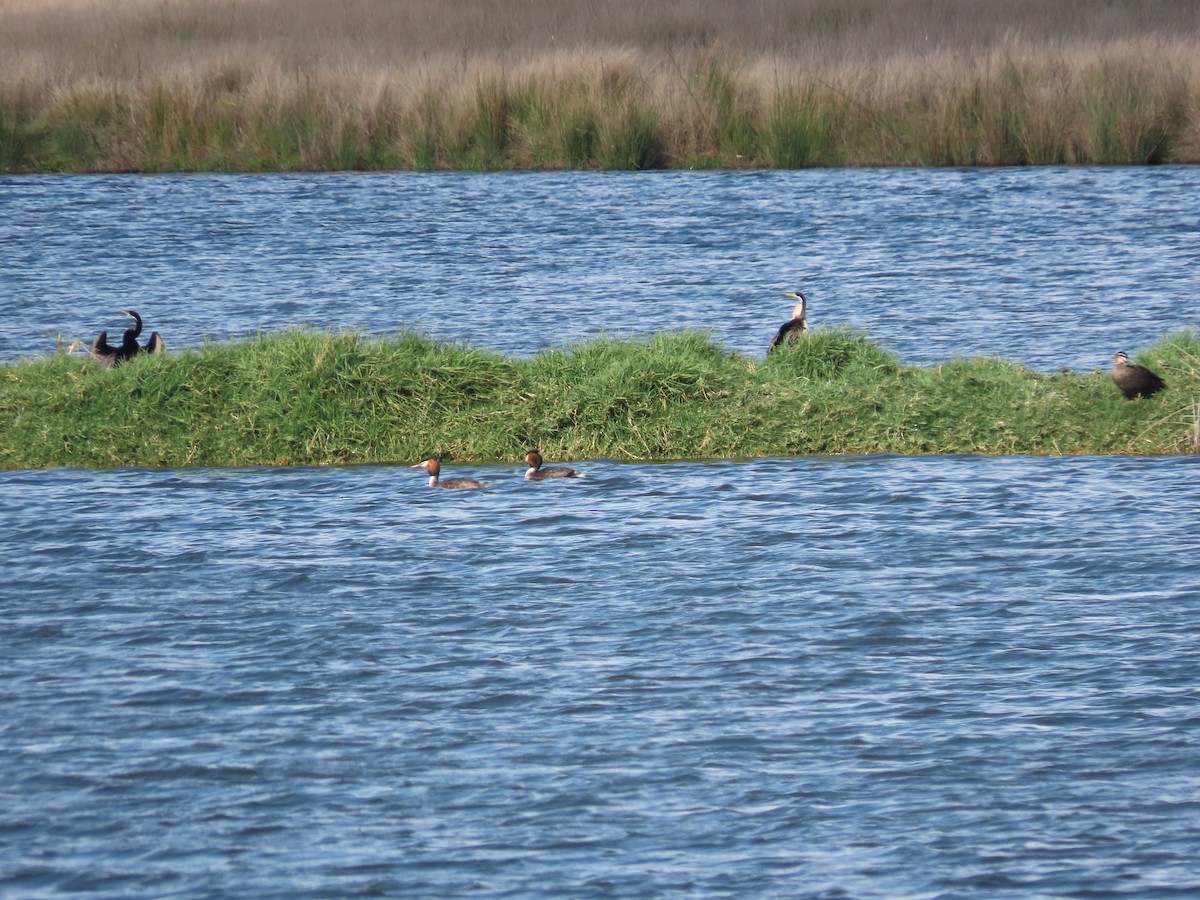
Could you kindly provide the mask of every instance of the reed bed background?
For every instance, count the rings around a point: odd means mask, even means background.
[[[739,458],[819,454],[926,453],[1058,454],[1200,452],[1200,337],[1190,332],[1172,335],[1137,355],[1166,379],[1168,388],[1149,399],[1126,401],[1105,372],[1046,374],[996,358],[959,359],[934,367],[907,366],[861,333],[823,329],[759,362],[724,350],[701,332],[662,333],[635,340],[598,340],[520,360],[408,333],[372,341],[355,334],[297,330],[175,354],[139,357],[113,370],[68,351],[0,367],[0,468],[416,463],[431,453],[459,460],[518,462],[529,447],[539,447],[550,460]]]
[[[0,169],[7,171],[86,171],[740,167],[745,166],[1133,164],[1200,161],[1200,5],[1188,0],[755,0],[456,0],[0,0]]]

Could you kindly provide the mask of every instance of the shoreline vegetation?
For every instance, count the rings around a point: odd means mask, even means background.
[[[703,332],[662,333],[634,339],[599,339],[528,358],[512,358],[411,333],[371,339],[355,334],[292,330],[247,340],[155,356],[141,355],[113,370],[69,350],[0,366],[0,469],[407,464],[438,454],[448,461],[519,462],[531,447],[555,461],[592,459],[651,460],[869,454],[983,454],[1000,455],[1179,454],[1200,452],[1200,336],[1187,330],[1167,337],[1136,355],[1166,380],[1167,389],[1147,399],[1126,401],[1105,371],[1044,373],[995,358],[956,359],[933,367],[909,366],[861,333],[823,329],[758,361],[720,348]]]
[[[649,4],[641,0],[344,0],[0,0],[0,173],[71,172],[616,169],[871,166],[1129,165],[1200,162],[1200,5],[1188,0],[1094,0],[962,2],[951,0],[673,0]]]

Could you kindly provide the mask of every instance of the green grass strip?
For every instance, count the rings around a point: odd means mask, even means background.
[[[761,361],[726,351],[701,332],[663,333],[632,340],[600,339],[520,360],[407,332],[377,340],[350,333],[293,330],[244,341],[135,360],[113,370],[66,351],[0,366],[0,469],[348,464],[414,462],[430,454],[470,461],[517,461],[535,445],[550,460],[605,458],[652,460],[892,453],[1053,454],[1172,454],[1200,452],[1200,338],[1190,331],[1167,337],[1137,356],[1166,379],[1169,388],[1148,400],[1125,401],[1105,372],[1048,374],[995,358],[958,359],[933,367],[908,366],[862,334],[843,330],[819,331]]]

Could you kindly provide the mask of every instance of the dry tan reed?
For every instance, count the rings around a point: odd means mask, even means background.
[[[721,0],[402,0],[0,0],[0,168],[9,170],[516,167],[638,167],[696,165],[984,164],[1200,162],[1200,4],[1182,0],[1061,0],[747,0],[733,5]]]

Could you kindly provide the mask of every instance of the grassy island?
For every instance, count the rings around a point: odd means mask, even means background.
[[[1188,0],[994,0],[988,3],[939,0],[659,0],[405,0],[111,0],[9,0],[0,4],[0,172],[248,171],[423,169],[531,169],[1200,163],[1200,5]]]
[[[665,333],[634,340],[601,339],[521,360],[407,333],[373,340],[351,333],[292,331],[159,356],[141,356],[113,370],[67,351],[0,367],[0,468],[279,465],[415,462],[430,454],[471,461],[517,461],[528,447],[539,446],[548,459],[667,459],[873,453],[1090,454],[1166,454],[1200,452],[1200,337],[1188,331],[1167,338],[1137,356],[1166,379],[1169,388],[1151,398],[1125,401],[1105,372],[1046,374],[995,358],[958,359],[933,367],[908,366],[863,335],[843,330],[820,331],[759,361],[725,351],[700,332]]]

